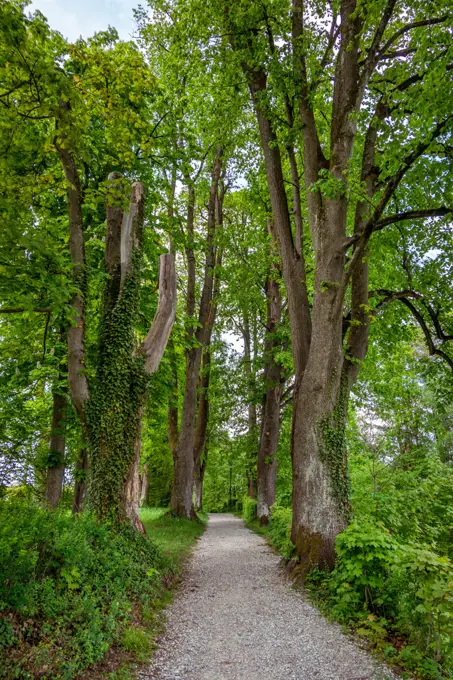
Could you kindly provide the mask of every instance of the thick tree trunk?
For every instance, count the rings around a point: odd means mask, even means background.
[[[293,46],[296,72],[299,79],[300,114],[304,128],[304,168],[311,233],[316,256],[315,290],[312,314],[312,331],[309,356],[302,379],[296,382],[292,439],[293,480],[293,517],[292,536],[300,560],[299,567],[302,575],[314,567],[332,567],[335,561],[335,539],[347,524],[349,512],[349,488],[345,442],[345,427],[348,387],[343,371],[344,357],[342,343],[343,309],[347,283],[345,275],[345,248],[348,202],[345,182],[357,124],[353,115],[360,97],[358,39],[361,17],[355,12],[356,0],[344,0],[341,4],[341,43],[336,68],[331,127],[329,173],[336,186],[336,197],[327,197],[312,187],[325,163],[311,106],[305,61],[301,38],[304,32],[303,0],[293,0]]]
[[[138,351],[135,345],[135,325],[138,308],[141,239],[144,211],[144,189],[142,184],[137,182],[132,186],[129,212],[123,212],[119,202],[125,181],[115,172],[109,177],[111,184],[111,204],[107,209],[107,230],[105,260],[105,269],[109,276],[105,289],[97,376],[87,415],[88,434],[91,451],[91,470],[90,499],[98,518],[102,520],[112,519],[119,522],[128,521],[139,530],[144,530],[138,514],[140,491],[139,477],[142,409],[146,399],[149,376],[157,370],[168,340],[174,321],[176,309],[176,281],[173,254],[160,255],[159,264],[159,304],[151,327]]]
[[[195,470],[194,477],[194,506],[197,510],[201,511],[203,508],[203,484],[207,461],[207,445],[205,445],[203,461],[201,463]]]
[[[195,509],[202,510],[202,488],[204,475],[205,461],[203,454],[205,451],[207,428],[209,419],[209,394],[208,394],[210,378],[210,363],[211,359],[209,346],[204,349],[203,356],[202,366],[199,383],[198,408],[194,444],[194,498],[193,502]]]
[[[65,421],[67,405],[67,400],[66,391],[56,388],[53,392],[53,402],[52,425],[49,449],[49,458],[46,481],[45,498],[46,503],[49,507],[56,508],[61,498],[62,492],[65,468]]]
[[[174,456],[177,448],[179,433],[178,420],[179,416],[178,397],[178,382],[177,361],[174,344],[172,338],[170,338],[169,343],[171,370],[171,385],[168,400],[168,405],[167,428],[169,443],[172,454]]]
[[[76,463],[75,476],[74,491],[72,507],[72,514],[77,514],[83,511],[85,502],[87,487],[88,463],[88,453],[87,449],[83,449],[80,453]]]
[[[131,523],[133,527],[142,533],[146,532],[145,528],[139,516],[139,510],[141,495],[140,464],[140,458],[142,439],[142,425],[143,409],[141,408],[139,414],[139,431],[137,435],[134,447],[134,456],[124,488],[124,500],[125,514]]]
[[[260,443],[258,455],[257,476],[257,516],[260,524],[267,524],[270,517],[270,509],[275,501],[275,489],[277,470],[277,451],[280,428],[280,405],[282,386],[281,367],[276,363],[274,355],[277,344],[275,333],[281,320],[282,305],[279,284],[270,278],[266,281],[267,311],[267,332],[265,342],[265,360],[264,379],[266,392],[264,397]]]
[[[183,402],[181,422],[178,444],[174,458],[174,479],[171,502],[171,511],[175,516],[190,518],[194,516],[192,504],[192,498],[194,471],[194,449],[198,378],[201,364],[202,351],[208,340],[209,324],[214,286],[215,250],[214,238],[216,227],[216,207],[221,167],[222,149],[217,149],[216,155],[211,176],[211,184],[208,208],[208,227],[205,271],[198,322],[198,327],[195,333],[196,346],[188,350],[186,357],[186,381]]]

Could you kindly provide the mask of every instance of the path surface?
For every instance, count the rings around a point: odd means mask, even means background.
[[[190,564],[181,592],[167,612],[167,630],[149,668],[139,676],[143,680],[312,680],[379,680],[395,678],[391,672],[379,665],[342,633],[338,626],[329,623],[301,595],[290,588],[279,568],[279,558],[267,547],[263,538],[246,529],[242,521],[231,515],[211,515],[207,530],[200,540]]]

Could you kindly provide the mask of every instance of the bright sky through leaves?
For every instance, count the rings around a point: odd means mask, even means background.
[[[108,25],[115,27],[122,39],[130,39],[135,27],[133,15],[133,9],[138,6],[140,0],[79,0],[75,3],[68,0],[36,0],[28,7],[32,11],[38,9],[44,14],[52,27],[62,33],[64,37],[71,41],[76,40],[80,35],[84,38],[91,36],[94,32],[105,30]]]

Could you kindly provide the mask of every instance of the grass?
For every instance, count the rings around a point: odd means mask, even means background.
[[[175,573],[179,573],[182,569],[185,561],[190,554],[195,541],[203,534],[208,519],[206,513],[198,513],[199,522],[172,517],[165,508],[142,508],[140,515],[148,534],[153,541],[161,550]]]

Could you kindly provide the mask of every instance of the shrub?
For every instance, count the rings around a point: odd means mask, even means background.
[[[85,667],[99,660],[128,623],[134,603],[146,602],[159,587],[152,570],[163,569],[163,558],[152,541],[127,526],[117,529],[98,523],[87,513],[73,519],[68,513],[49,512],[22,502],[2,500],[0,504],[0,608],[1,615],[0,642],[9,659],[5,668],[0,670],[0,677],[17,677],[17,664],[25,663],[24,676],[46,667],[41,677],[68,679],[74,677]],[[14,662],[19,648],[29,650],[19,655],[23,662]]]
[[[292,509],[288,508],[274,506],[272,510],[270,523],[268,527],[268,536],[270,544],[281,553],[284,558],[288,560],[293,556],[295,547],[291,540]]]
[[[242,503],[242,516],[246,522],[251,522],[256,521],[257,517],[257,500],[248,496],[244,496]]]

